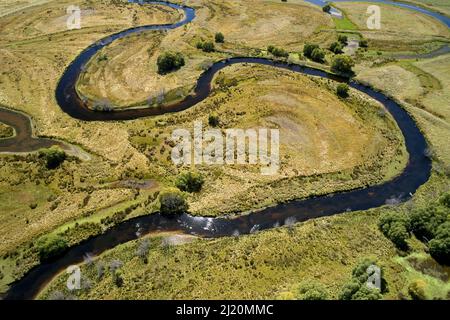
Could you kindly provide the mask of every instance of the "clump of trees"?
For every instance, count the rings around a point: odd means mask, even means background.
[[[215,46],[213,42],[211,41],[206,41],[204,42],[201,41],[197,42],[197,49],[200,49],[205,52],[214,52],[215,50]]]
[[[344,44],[344,45],[348,43],[348,37],[345,35],[339,35],[338,37],[338,41],[343,44]]]
[[[352,67],[354,66],[354,62],[352,58],[350,56],[344,55],[336,55],[333,59],[331,65],[331,70],[334,72],[348,75],[353,73]]]
[[[348,85],[344,83],[341,83],[337,85],[336,92],[338,96],[344,98],[348,97],[349,86]]]
[[[352,278],[348,283],[344,285],[339,296],[340,300],[377,300],[382,299],[382,293],[387,291],[385,278],[384,280],[383,276],[383,272],[381,269],[381,290],[374,288],[369,287],[368,284],[369,277],[373,275],[374,271],[371,273],[368,272],[371,265],[376,265],[375,260],[369,259],[364,259],[353,269],[352,274]]]
[[[359,46],[363,48],[367,48],[368,46],[368,40],[366,39],[361,39],[359,42]]]
[[[339,54],[343,52],[343,47],[344,47],[342,43],[338,42],[333,42],[330,46],[329,50],[336,54]]]
[[[220,32],[219,32],[215,34],[215,42],[218,43],[224,43],[225,39],[224,35]]]
[[[408,249],[407,239],[411,238],[410,237],[409,228],[409,223],[408,218],[400,213],[395,212],[385,214],[380,218],[378,226],[381,232],[389,239],[400,249],[404,250]]]
[[[312,54],[312,52],[316,49],[320,47],[317,44],[307,43],[304,46],[303,51],[303,55],[306,57],[311,58]]]
[[[188,205],[182,192],[178,190],[165,190],[159,194],[158,198],[160,207],[160,211],[161,215],[176,215],[185,213],[188,209]]]
[[[428,244],[431,255],[438,261],[443,264],[450,265],[450,221],[447,221],[439,226],[436,231],[435,236]]]
[[[66,240],[62,237],[58,235],[50,235],[40,238],[36,243],[36,248],[37,248],[40,260],[42,262],[46,261],[62,253],[68,248],[68,244]]]
[[[328,293],[326,289],[321,283],[313,282],[304,282],[300,284],[297,296],[297,299],[302,300],[327,300],[328,298]]]
[[[322,7],[323,12],[329,13],[331,10],[331,6],[328,4],[326,4],[326,5]]]
[[[166,74],[173,71],[180,69],[181,67],[185,65],[185,60],[182,54],[178,52],[166,52],[164,53],[158,57],[157,61],[158,71],[159,74]]]
[[[50,169],[54,169],[60,166],[61,163],[64,162],[67,157],[67,156],[64,150],[57,146],[53,146],[47,149],[43,149],[39,151],[39,158],[40,158],[44,159],[47,168]]]
[[[319,62],[323,62],[325,57],[325,51],[318,46],[317,44],[307,43],[304,46],[303,51],[303,55],[308,58],[309,58],[314,61]]]
[[[272,45],[269,45],[267,49],[269,53],[270,53],[276,57],[281,57],[285,58],[289,57],[289,53],[285,50],[281,48],[276,47]]]
[[[188,172],[181,173],[177,178],[175,182],[176,187],[181,190],[183,191],[192,193],[201,191],[202,187],[204,183],[204,179],[202,175],[200,174],[201,173],[188,171]]]
[[[450,265],[450,217],[448,213],[450,208],[450,192],[446,192],[437,202],[433,202],[426,206],[421,208],[415,209],[407,215],[396,212],[391,212],[384,215],[380,218],[379,225],[380,231],[399,248],[404,250],[408,248],[407,241],[410,237],[412,233],[420,240],[428,244],[430,254],[438,262],[446,265]]]

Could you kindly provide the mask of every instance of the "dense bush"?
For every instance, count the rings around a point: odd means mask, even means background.
[[[209,41],[205,41],[207,42],[198,42],[197,44],[197,48],[200,49],[205,52],[213,52],[215,50],[215,46],[213,42]]]
[[[160,205],[160,213],[163,215],[175,215],[185,213],[188,209],[188,205],[183,195],[180,191],[174,190],[168,190],[160,193],[158,198]]]
[[[300,300],[327,300],[328,298],[328,293],[326,289],[322,284],[314,282],[310,283],[311,282],[306,282],[301,284],[300,284],[298,293],[297,298]]]
[[[349,86],[347,84],[343,83],[340,84],[339,83],[336,89],[336,92],[338,96],[344,98],[348,97]]]
[[[347,44],[348,40],[348,37],[345,35],[339,35],[338,37],[338,41],[343,44]]]
[[[320,48],[316,48],[312,51],[311,55],[311,59],[316,62],[323,62],[325,57],[325,51]]]
[[[375,288],[370,288],[367,284],[370,275],[368,272],[368,270],[371,265],[375,265],[374,261],[370,259],[365,259],[358,264],[353,270],[352,275],[352,279],[348,283],[344,285],[339,296],[340,300],[378,300],[382,298],[382,292],[386,292],[386,282],[383,277],[383,273],[381,270],[381,291]]]
[[[344,55],[338,55],[333,58],[331,66],[331,70],[334,72],[346,74],[351,74],[353,73],[352,68],[354,66],[354,62],[351,57]]]
[[[208,122],[210,126],[215,127],[219,126],[220,122],[219,116],[215,115],[210,115],[208,119]]]
[[[323,12],[329,13],[331,10],[331,6],[328,4],[326,4],[326,5],[322,7]]]
[[[339,42],[333,42],[330,46],[330,51],[331,51],[336,54],[339,54],[343,52],[343,45]]]
[[[381,217],[378,225],[381,232],[396,245],[399,249],[406,250],[408,247],[407,241],[410,237],[409,231],[409,222],[408,218],[403,215],[399,213],[387,213]]]
[[[367,39],[361,39],[359,42],[359,46],[363,48],[367,48],[368,47],[368,43]]]
[[[435,204],[432,204],[427,207],[414,210],[410,216],[411,224],[410,228],[415,235],[418,239],[428,241],[434,238],[436,234],[438,227],[445,222],[448,218],[448,211],[447,209]]]
[[[183,191],[190,192],[190,193],[195,192],[199,192],[201,189],[204,183],[204,179],[202,175],[197,172],[192,172],[188,171],[190,172],[185,172],[179,175],[177,178],[175,183],[176,187]]]
[[[303,55],[306,57],[311,58],[312,52],[316,49],[320,47],[316,44],[306,43],[304,46],[303,51]]]
[[[428,243],[429,248],[431,256],[438,262],[446,265],[450,265],[450,221],[447,221],[439,226],[436,232],[435,238]]]
[[[46,167],[49,169],[54,169],[58,167],[66,158],[67,157],[65,151],[60,148],[56,146],[54,146],[48,149],[44,149],[39,152],[39,157],[44,159],[46,163]]]
[[[215,34],[215,42],[218,43],[224,43],[225,37],[224,39],[224,35],[220,32],[219,32]]]
[[[289,55],[289,53],[285,50],[281,48],[279,48],[272,46],[268,46],[268,52],[269,52],[273,55],[277,57],[282,57],[287,58]]]
[[[59,235],[53,235],[49,236],[43,237],[37,241],[36,246],[39,256],[41,262],[48,260],[60,254],[66,250],[68,246],[67,241]]]
[[[420,279],[416,280],[409,284],[408,288],[408,292],[412,298],[412,299],[417,300],[427,300],[427,296],[425,292],[426,286],[426,282]]]
[[[165,74],[178,69],[185,65],[185,61],[183,55],[180,53],[166,52],[164,53],[158,57],[157,61],[158,69],[158,73],[163,74]]]

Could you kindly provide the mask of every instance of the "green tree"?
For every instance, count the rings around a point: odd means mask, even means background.
[[[349,86],[347,84],[343,83],[340,84],[339,83],[336,89],[336,92],[338,96],[344,98],[348,97]]]
[[[41,262],[46,261],[60,254],[65,251],[68,247],[68,243],[65,239],[58,235],[51,235],[40,238],[37,242],[36,246],[39,256]]]
[[[411,230],[415,235],[418,239],[428,241],[434,238],[436,234],[438,227],[446,221],[448,217],[448,211],[447,209],[435,204],[432,204],[426,207],[414,210],[411,214],[410,217],[411,222],[410,227]]]
[[[163,74],[164,74],[177,70],[186,64],[183,56],[181,53],[177,52],[178,53],[170,52],[166,52],[161,55],[157,58],[158,73]]]
[[[50,148],[41,150],[39,153],[39,158],[44,158],[46,163],[46,167],[49,169],[54,169],[58,167],[67,157],[67,156],[64,150],[57,146],[53,146]]]
[[[353,74],[352,68],[354,65],[352,58],[346,55],[337,55],[332,59],[331,69],[333,72],[345,74]]]
[[[316,44],[306,43],[304,46],[303,51],[303,55],[306,57],[311,58],[312,52],[316,49],[320,47]]]
[[[394,213],[390,212],[390,213],[385,214],[381,217],[378,225],[381,232],[396,245],[399,249],[406,250],[408,247],[407,241],[410,237],[409,231],[409,221],[408,217],[403,215],[399,213]]]
[[[215,34],[215,42],[218,43],[224,43],[225,37],[224,39],[224,35],[220,32],[219,32]]]
[[[215,46],[213,42],[211,41],[207,41],[205,42],[198,42],[197,44],[197,48],[200,49],[205,52],[213,52],[215,50]]]
[[[336,54],[339,54],[343,52],[343,45],[339,42],[333,42],[330,46],[330,51],[331,51]]]
[[[338,37],[338,41],[343,44],[347,44],[348,40],[348,37],[345,35],[339,35]]]
[[[167,190],[160,193],[158,198],[160,205],[160,213],[163,215],[175,215],[185,213],[188,209],[188,205],[183,195],[180,191],[176,190]]]
[[[363,48],[367,48],[368,47],[368,43],[367,39],[361,39],[359,42],[359,46]]]
[[[368,279],[372,274],[369,273],[369,269],[371,265],[376,265],[374,260],[370,259],[364,259],[354,268],[352,272],[352,276],[351,280],[344,285],[339,296],[340,300],[378,300],[382,298],[382,292],[384,292],[388,289],[386,287],[386,282],[383,276],[383,272],[381,269],[381,290],[374,288],[370,288],[367,283]]]
[[[431,256],[438,262],[446,265],[450,265],[450,221],[447,221],[439,226],[436,232],[436,237],[428,243],[429,248]]]
[[[316,62],[323,62],[325,57],[325,51],[320,48],[316,48],[312,51],[311,55],[311,59]]]
[[[185,172],[179,175],[177,178],[175,183],[176,187],[183,191],[190,192],[190,193],[194,192],[198,192],[201,190],[204,183],[204,179],[202,175],[200,173],[196,172],[192,172],[188,171],[190,172]]]
[[[331,6],[328,4],[326,4],[326,5],[322,7],[323,12],[329,13],[331,10]]]

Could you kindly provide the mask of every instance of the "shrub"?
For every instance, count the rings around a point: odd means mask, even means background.
[[[190,192],[190,193],[195,192],[199,192],[201,189],[204,183],[204,179],[202,175],[196,172],[195,173],[191,172],[187,172],[180,174],[175,183],[176,187],[183,191]]]
[[[336,92],[338,96],[344,98],[348,97],[349,86],[347,84],[343,83],[340,84],[339,83],[336,89]]]
[[[197,44],[197,48],[200,49],[205,52],[213,52],[215,49],[214,43],[210,41],[205,41],[207,42],[198,42]]]
[[[285,50],[281,48],[279,48],[272,46],[268,46],[268,52],[277,57],[283,57],[287,58],[289,55],[289,53]]]
[[[58,167],[66,158],[67,157],[65,152],[60,147],[54,146],[53,147],[46,149],[44,149],[39,152],[39,156],[40,158],[44,158],[46,163],[46,167],[49,169],[54,169]]]
[[[353,269],[352,274],[352,279],[348,283],[344,285],[339,296],[339,299],[344,300],[378,300],[382,298],[382,292],[386,291],[386,282],[383,277],[383,273],[381,270],[381,291],[375,288],[370,288],[367,284],[370,275],[368,272],[370,266],[375,264],[374,260],[368,259],[364,259]]]
[[[68,246],[67,241],[59,235],[52,235],[43,237],[38,240],[36,244],[37,249],[39,254],[40,262],[46,261],[60,254],[66,250]]]
[[[224,39],[224,35],[220,32],[219,32],[215,34],[215,42],[218,43],[224,43],[225,37]]]
[[[175,215],[185,213],[188,209],[188,205],[183,195],[180,191],[176,190],[168,190],[160,193],[158,198],[160,205],[160,213],[163,215]]]
[[[423,240],[430,240],[434,238],[436,234],[438,227],[447,220],[447,210],[439,206],[432,204],[430,206],[413,211],[410,217],[411,223],[410,227],[411,231],[415,234],[418,239]]]
[[[354,65],[354,63],[351,57],[344,55],[337,55],[332,59],[331,70],[334,72],[346,74],[351,74],[353,73],[352,68]]]
[[[331,10],[331,6],[328,4],[326,4],[326,5],[322,7],[323,12],[329,13]]]
[[[367,48],[368,46],[368,41],[365,39],[361,39],[359,42],[359,46],[363,48]]]
[[[208,122],[210,126],[215,127],[219,126],[220,122],[220,120],[218,116],[216,115],[210,115],[208,119]]]
[[[328,293],[326,289],[323,285],[319,283],[314,282],[312,283],[304,283],[300,284],[300,285],[297,297],[300,300],[327,300],[328,298]]]
[[[333,42],[330,46],[330,51],[331,51],[336,54],[339,54],[343,52],[343,45],[341,43],[337,42]]]
[[[347,44],[348,40],[348,37],[345,35],[339,35],[338,37],[338,41],[343,44]]]
[[[158,69],[158,73],[163,74],[165,74],[178,69],[185,65],[185,61],[183,55],[180,53],[166,52],[164,53],[158,57],[157,61]]]
[[[323,62],[325,57],[325,51],[320,48],[316,48],[312,51],[311,55],[311,59],[314,61],[319,62]]]
[[[407,239],[409,239],[410,235],[408,231],[409,227],[409,223],[408,218],[397,213],[387,213],[381,217],[378,225],[381,232],[390,240],[400,249],[404,250],[408,248]]]
[[[440,197],[439,202],[442,205],[448,208],[450,208],[450,192],[447,192],[447,193]]]
[[[431,256],[438,262],[446,265],[450,265],[450,221],[447,221],[439,226],[436,233],[436,237],[432,240],[428,244]]]
[[[316,44],[305,43],[303,50],[303,55],[306,57],[311,58],[312,53],[314,49],[318,48],[320,47]]]
[[[420,280],[416,280],[409,284],[408,289],[409,294],[411,295],[412,299],[417,300],[427,300],[427,296],[425,292],[426,287],[426,283],[422,280],[418,279]]]

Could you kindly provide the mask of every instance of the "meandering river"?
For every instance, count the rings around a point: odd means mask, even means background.
[[[149,30],[160,30],[177,28],[191,22],[195,17],[195,9],[162,2],[149,1],[148,4],[162,4],[184,11],[184,19],[172,25],[161,25],[145,26],[126,30],[99,41],[84,50],[65,71],[56,90],[56,98],[62,110],[75,118],[86,121],[103,121],[128,120],[184,110],[207,98],[211,91],[211,82],[217,72],[233,64],[242,63],[266,65],[298,73],[347,82],[351,87],[364,93],[381,103],[390,112],[397,123],[404,137],[409,159],[407,166],[401,174],[390,181],[370,187],[294,201],[261,210],[253,213],[232,218],[216,218],[194,217],[187,214],[173,218],[169,218],[156,214],[135,218],[119,224],[100,235],[85,241],[71,248],[61,256],[50,262],[40,264],[34,268],[21,279],[11,285],[4,298],[9,299],[31,299],[56,275],[70,265],[81,263],[87,253],[97,255],[118,245],[140,237],[151,232],[162,231],[175,231],[207,237],[236,236],[316,218],[350,211],[365,210],[381,206],[388,200],[394,198],[401,201],[409,199],[429,178],[431,170],[431,161],[425,154],[427,144],[424,137],[409,114],[394,101],[383,94],[361,84],[331,75],[323,71],[261,58],[233,58],[218,62],[200,76],[194,93],[181,102],[166,107],[128,110],[113,112],[96,112],[88,109],[76,93],[75,84],[83,68],[96,52],[113,41],[133,33]],[[0,108],[0,119],[15,127],[21,137],[29,136],[30,147],[37,148],[36,139],[32,144],[32,130],[25,119],[29,119],[23,115],[15,117],[13,112]],[[0,141],[0,150],[26,151],[25,138],[19,146],[11,145],[11,139],[6,146],[4,141]],[[44,139],[37,139],[42,142],[42,147],[46,147],[49,142]],[[141,3],[145,1],[133,1]]]

